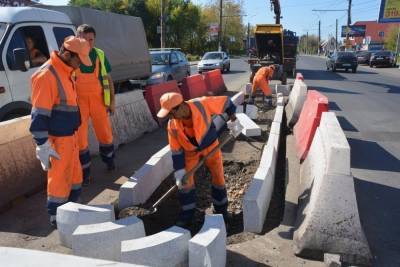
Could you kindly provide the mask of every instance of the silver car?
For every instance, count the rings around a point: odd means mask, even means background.
[[[220,69],[222,73],[226,71],[229,72],[230,70],[230,60],[228,56],[225,52],[220,52],[217,51],[213,52],[208,52],[203,56],[201,60],[198,64],[198,72],[201,73],[204,71],[219,69]]]

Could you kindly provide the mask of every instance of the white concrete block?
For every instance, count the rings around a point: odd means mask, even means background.
[[[327,267],[340,267],[342,266],[341,262],[341,258],[340,255],[336,254],[332,254],[326,253],[324,255],[324,263],[326,266]]]
[[[266,215],[272,195],[274,184],[274,177],[271,172],[270,168],[265,167],[261,166],[256,172],[252,181],[249,187],[244,196],[243,201],[243,215],[244,231],[258,233],[262,231]]]
[[[172,156],[172,154],[170,150],[170,146],[168,145],[167,145],[160,150],[151,156],[154,158],[161,158],[165,156]]]
[[[57,227],[59,234],[61,244],[69,248],[73,247],[72,246],[72,234],[79,225],[93,224],[98,223],[106,222],[115,220],[114,213],[114,209],[111,204],[107,205],[96,205],[90,206],[72,202],[69,202],[57,208]]]
[[[289,96],[289,101],[287,105],[286,106],[286,111],[287,123],[288,127],[293,127],[296,123],[298,119],[307,96],[307,85],[301,80],[295,80],[295,82],[291,92]]]
[[[242,133],[247,136],[251,137],[252,136],[260,136],[261,134],[261,128],[249,118],[246,114],[242,113],[237,113],[236,116],[239,121],[243,127]]]
[[[267,143],[264,147],[260,161],[259,166],[259,168],[270,168],[271,171],[273,176],[275,175],[276,162],[272,161],[277,158],[278,147],[279,143],[279,136],[270,133]]]
[[[282,123],[278,122],[273,121],[271,124],[270,134],[280,135],[281,124]]]
[[[97,267],[101,266],[124,267],[139,267],[143,265],[135,265],[104,260],[80,257],[76,256],[69,255],[36,250],[18,248],[8,247],[0,247],[0,261],[2,267],[26,267],[30,266],[51,267],[57,266],[58,267]]]
[[[224,220],[222,215],[206,215],[204,223],[201,229],[189,242],[189,267],[201,267],[205,266],[214,267],[225,267],[226,261],[226,232]]]
[[[277,107],[282,106],[282,108],[285,104],[284,99],[284,97],[282,93],[278,93],[277,96]]]
[[[74,255],[79,256],[116,261],[120,261],[121,251],[121,241],[126,240],[144,237],[145,235],[145,231],[143,222],[135,216],[130,216],[114,222],[108,222],[78,226],[72,236],[72,249]]]
[[[291,90],[291,86],[289,85],[282,85],[276,84],[274,89],[273,92],[273,93],[277,94],[281,93],[284,96],[288,96],[290,94]]]
[[[143,198],[140,194],[139,186],[138,185],[138,181],[129,180],[127,181],[121,185],[119,192],[119,197],[118,202],[119,200],[118,206],[120,210],[121,210],[128,207],[133,206],[140,204]]]
[[[239,92],[237,93],[233,96],[231,97],[231,101],[237,106],[242,104],[244,100],[244,94],[245,96],[244,92]]]
[[[121,144],[131,142],[145,133],[150,132],[158,128],[158,125],[152,116],[146,101],[141,90],[135,90],[116,95],[116,110],[114,115],[110,117],[113,130],[113,140],[116,147]],[[92,153],[98,153],[98,143],[92,127],[91,125],[89,128],[89,148]]]
[[[218,131],[225,126],[227,120],[229,120],[228,116],[226,115],[217,115],[219,116],[214,116],[213,121],[214,125],[216,126],[216,130]]]
[[[121,261],[123,262],[146,265],[156,267],[164,267],[187,266],[188,262],[188,251],[189,241],[191,237],[190,233],[188,230],[175,226],[153,235],[131,240],[122,241],[121,248]]]
[[[319,127],[324,147],[327,157],[327,168],[326,172],[330,174],[341,174],[350,175],[351,171],[350,166],[350,147],[347,140],[345,135],[338,121],[334,112],[323,112],[322,115],[320,125]]]
[[[277,107],[275,111],[273,123],[274,122],[282,123],[283,116],[283,112],[284,110],[283,106],[277,106]]]
[[[245,95],[250,95],[250,94],[252,91],[252,83],[247,83],[245,86],[244,91]]]
[[[258,118],[258,107],[254,105],[250,104],[247,104],[246,107],[246,115],[252,119],[254,119],[253,120]],[[239,105],[236,110],[236,113],[244,113],[243,110],[243,105]]]

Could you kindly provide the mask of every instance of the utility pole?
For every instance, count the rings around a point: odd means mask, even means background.
[[[160,34],[161,32],[160,39],[160,46],[161,48],[165,48],[165,25],[164,10],[165,0],[161,0],[161,7],[160,24]]]
[[[248,23],[247,32],[247,48],[249,51],[250,47],[250,23]]]
[[[223,0],[220,0],[220,10],[219,23],[218,40],[218,51],[222,51],[222,25],[223,9],[222,11],[223,5]]]
[[[338,40],[338,19],[336,19],[336,29],[335,44],[335,49],[337,52]]]
[[[397,63],[397,59],[399,55],[400,42],[399,44],[400,40],[400,24],[398,27],[397,41],[396,44],[396,61]]]
[[[321,20],[319,20],[318,35],[318,55],[320,55],[321,38]]]
[[[308,32],[307,30],[306,41],[306,54],[308,54],[308,42],[309,44],[308,39]]]
[[[348,5],[348,15],[347,24],[348,30],[349,30],[351,23],[351,10],[352,0],[349,0]],[[346,37],[346,47],[345,45],[346,49],[349,43],[349,33],[347,30]]]

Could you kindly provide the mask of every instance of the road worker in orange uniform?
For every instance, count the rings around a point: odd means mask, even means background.
[[[86,40],[72,36],[66,38],[59,52],[52,52],[50,59],[46,62],[42,66],[31,78],[32,92],[32,119],[30,130],[37,145],[36,150],[36,156],[40,160],[43,170],[48,171],[47,198],[47,206],[51,225],[56,225],[56,213],[57,207],[69,201],[78,202],[81,193],[82,175],[79,155],[77,131],[80,124],[80,117],[75,86],[73,78],[73,71],[79,67],[81,63],[90,64],[89,54],[90,46]]]
[[[272,92],[271,88],[269,86],[269,80],[272,78],[275,68],[274,64],[270,66],[266,67],[261,67],[256,73],[253,79],[251,97],[251,103],[254,103],[255,98],[257,89],[261,89],[265,97],[269,100],[271,100]]]
[[[79,140],[80,160],[82,165],[83,179],[83,186],[90,184],[90,170],[91,158],[88,146],[88,127],[89,119],[91,119],[94,130],[99,143],[99,150],[102,160],[107,166],[108,170],[115,170],[114,157],[114,151],[112,129],[109,114],[113,114],[115,110],[114,91],[113,82],[110,75],[111,69],[110,65],[104,53],[101,49],[94,47],[96,34],[95,30],[91,25],[84,24],[77,27],[77,35],[82,38],[88,41],[91,49],[89,54],[91,62],[90,66],[82,65],[76,73],[76,82],[78,98],[78,102],[81,114],[82,123],[78,131]]]
[[[178,188],[179,199],[181,206],[181,211],[177,223],[180,226],[187,227],[191,223],[195,211],[196,203],[194,177],[190,176],[187,180],[183,180],[184,175],[190,170],[199,162],[200,158],[205,156],[219,144],[217,132],[211,116],[225,113],[230,117],[231,123],[230,129],[240,122],[236,119],[235,112],[236,108],[229,98],[225,96],[205,97],[184,101],[182,95],[178,93],[166,93],[160,98],[161,108],[157,115],[160,119],[169,116],[168,129],[168,137],[170,148],[172,152],[173,166],[175,170],[174,174]],[[205,161],[205,164],[211,172],[212,180],[211,193],[213,201],[214,212],[222,214],[226,220],[228,216],[227,208],[228,204],[227,192],[225,186],[224,174],[221,149],[219,149],[212,156]]]

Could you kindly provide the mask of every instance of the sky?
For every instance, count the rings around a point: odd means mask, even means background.
[[[314,12],[313,9],[347,9],[348,5],[348,0],[281,0],[281,9],[282,17],[281,22],[285,28],[294,31],[299,35],[308,33],[318,35],[318,21],[321,20],[321,35],[322,39],[326,39],[330,35],[335,36],[335,19],[339,20],[338,34],[340,38],[341,25],[346,25],[347,21],[347,11],[333,12]],[[270,10],[270,0],[241,0],[243,4],[244,10],[243,23],[252,25],[266,23],[274,23],[274,13]],[[381,0],[352,0],[352,23],[363,20],[377,20]],[[42,0],[41,2],[46,4],[61,5],[66,5],[69,0]],[[214,0],[190,0],[196,4],[200,4],[204,5]]]

